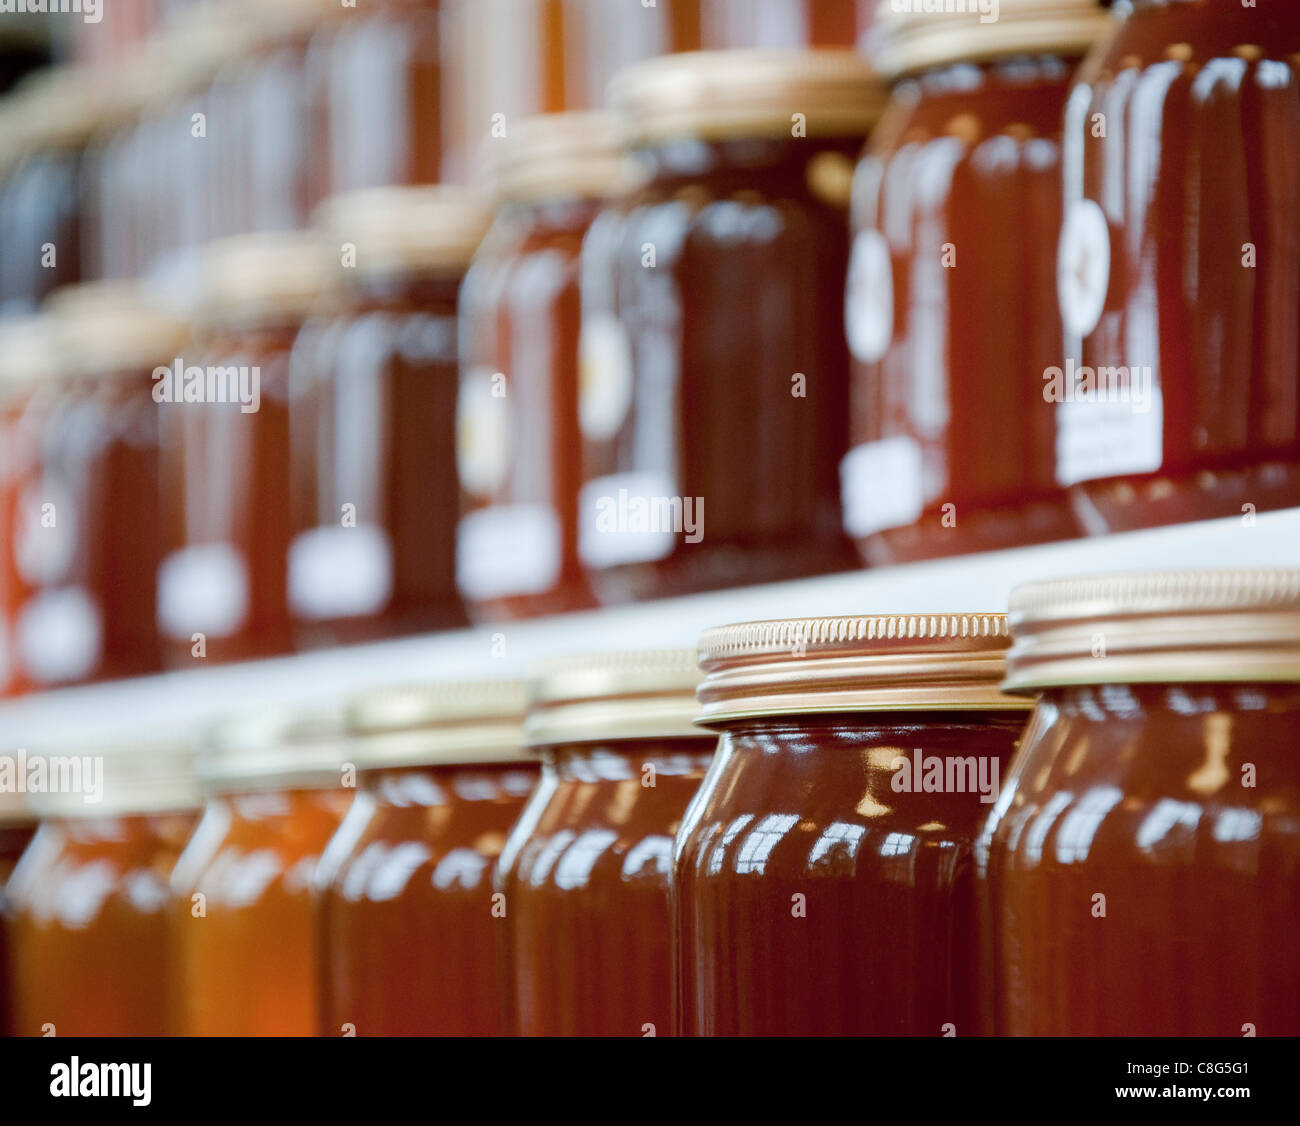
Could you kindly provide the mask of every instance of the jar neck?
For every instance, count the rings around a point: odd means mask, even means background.
[[[499,211],[499,221],[521,230],[539,233],[583,233],[603,207],[604,200],[582,196],[562,196],[551,198],[520,200],[506,200]]]
[[[338,292],[338,303],[345,310],[359,307],[392,309],[427,308],[433,306],[454,307],[462,278],[461,271],[445,270],[427,271],[402,271],[362,274],[350,279]]]
[[[796,138],[789,136],[709,139],[680,139],[635,149],[636,182],[645,185],[738,176],[750,187],[758,177],[764,180],[764,191],[770,191],[769,183],[784,176],[804,181],[807,162],[821,152],[839,153],[850,159],[856,159],[864,143],[864,137],[826,138]]]
[[[1300,684],[1202,683],[1178,684],[1111,684],[1050,687],[1041,692],[1040,705],[1053,709],[1064,718],[1102,722],[1117,719],[1132,719],[1146,715],[1172,712],[1184,716],[1232,711],[1300,710]]]
[[[631,740],[619,743],[566,744],[542,748],[541,755],[546,768],[556,774],[561,781],[587,783],[636,780],[641,781],[653,776],[686,774],[699,769],[701,762],[710,758],[715,747],[714,737],[681,737]]]
[[[1028,89],[1045,85],[1068,85],[1082,58],[1082,54],[1041,52],[1030,55],[1014,55],[979,61],[955,61],[932,66],[903,79],[896,88],[895,95],[928,98],[975,95],[991,89],[1006,90],[1021,87]]]

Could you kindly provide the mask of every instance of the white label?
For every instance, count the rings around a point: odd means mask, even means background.
[[[477,601],[513,595],[544,593],[555,586],[560,576],[562,533],[559,517],[549,505],[526,505],[492,506],[470,513],[459,522],[457,544],[457,581],[459,590],[466,598]]]
[[[855,238],[850,258],[845,298],[845,319],[847,340],[854,356],[863,363],[875,363],[884,357],[892,340],[894,305],[892,269],[888,245],[883,235],[877,230],[869,228],[861,231]]]
[[[1160,470],[1163,458],[1163,402],[1159,385],[1153,382],[1142,403],[1108,401],[1101,397],[1061,402],[1057,407],[1057,445],[1056,478],[1061,487],[1122,475],[1151,473]]]
[[[1111,256],[1109,229],[1105,214],[1095,200],[1081,199],[1072,204],[1065,220],[1058,249],[1057,273],[1059,306],[1067,332],[1080,338],[1087,337],[1097,326],[1104,310],[1110,280]]]
[[[249,579],[247,563],[242,555],[230,544],[204,544],[187,547],[169,555],[161,563],[158,579],[158,621],[161,632],[173,638],[188,640],[197,632],[212,637],[232,636],[245,622],[249,607]]]
[[[21,608],[16,625],[16,641],[21,662],[32,680],[43,685],[82,679],[94,673],[102,652],[102,623],[99,610],[86,591],[78,586],[42,592],[31,599]]]
[[[477,368],[467,373],[460,385],[457,408],[457,463],[461,486],[475,496],[489,498],[504,484],[509,470],[509,432],[508,399],[504,394],[494,394],[499,382],[496,373],[484,368]]]
[[[841,463],[841,481],[845,530],[850,537],[861,538],[885,529],[910,526],[920,518],[924,508],[921,447],[914,439],[903,435],[860,445],[850,450]]]
[[[633,400],[633,366],[630,341],[625,330],[616,318],[606,314],[585,317],[581,330],[579,363],[580,379],[579,412],[581,429],[585,436],[595,441],[607,441],[617,434],[627,416]]]
[[[296,536],[290,547],[288,566],[288,582],[291,607],[299,617],[310,620],[326,620],[359,616],[378,612],[386,606],[392,596],[393,584],[392,548],[387,533],[375,526],[322,526]]]
[[[694,499],[687,501],[676,496],[673,480],[661,474],[628,472],[595,479],[581,487],[579,499],[579,552],[583,563],[595,569],[621,564],[661,560],[670,555],[688,516],[694,517]]]

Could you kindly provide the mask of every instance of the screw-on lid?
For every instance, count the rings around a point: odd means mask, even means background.
[[[663,55],[629,67],[615,76],[610,85],[610,100],[627,140],[637,145],[680,138],[719,138],[749,136],[791,137],[797,124],[802,123],[801,137],[865,137],[880,116],[888,93],[869,64],[852,50],[756,48]]]
[[[524,747],[523,723],[527,705],[527,684],[523,680],[459,682],[390,688],[358,696],[348,708],[348,725],[354,740],[349,754],[361,769],[388,767],[530,761],[533,757]]]
[[[1005,691],[1029,694],[1045,688],[1075,685],[1200,682],[1300,682],[1300,570],[1199,570],[1102,575],[1027,584],[1012,591],[1009,616],[1014,642],[1008,655]]]
[[[355,246],[355,269],[341,269],[345,284],[348,275],[428,274],[463,270],[474,255],[492,217],[471,194],[462,189],[445,187],[385,187],[347,192],[328,199],[318,211],[315,222],[331,245],[328,251],[339,255],[344,244]]]
[[[152,371],[155,367],[171,363],[189,335],[185,322],[162,308],[135,282],[105,281],[62,287],[50,295],[44,307],[49,313],[48,327],[55,347],[60,374],[76,377],[92,377],[131,371]]]
[[[57,375],[58,362],[54,332],[48,314],[34,315],[0,319],[0,402],[10,395],[21,393],[43,379]]]
[[[30,811],[42,819],[117,816],[198,808],[200,797],[194,770],[195,743],[187,731],[145,729],[135,733],[119,732],[104,741],[87,740],[41,753],[18,751],[10,754],[13,778],[20,780]]]
[[[295,789],[329,788],[340,785],[342,766],[347,757],[347,735],[342,707],[326,704],[311,706],[277,706],[231,717],[214,724],[201,748],[198,763],[200,781],[206,790],[217,793]]]
[[[601,198],[617,191],[624,177],[623,159],[610,115],[602,112],[544,114],[506,123],[506,135],[486,140],[483,151],[486,174],[494,193],[503,200],[536,201],[574,196],[581,198]]]
[[[249,326],[303,320],[321,296],[330,263],[318,232],[284,231],[233,236],[209,244],[203,258],[199,318],[208,324]]]
[[[706,674],[699,691],[701,724],[764,716],[822,713],[890,711],[1018,710],[1028,705],[999,691],[1009,639],[1006,619],[1000,614],[947,614],[791,619],[753,622],[710,629],[700,639],[700,663]]]
[[[868,39],[869,53],[882,73],[892,78],[934,67],[962,61],[983,61],[1012,55],[1041,53],[1084,54],[1105,32],[1111,15],[1095,0],[998,0],[996,6],[971,3],[955,6],[957,11],[931,10],[937,6],[928,0],[880,0],[876,20]]]
[[[694,693],[701,678],[694,651],[673,649],[606,653],[556,659],[538,666],[526,728],[527,741],[534,746],[704,735],[691,723],[698,711]]]

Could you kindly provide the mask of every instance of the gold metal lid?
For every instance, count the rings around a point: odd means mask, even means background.
[[[507,122],[505,136],[492,138],[484,143],[483,154],[487,178],[495,195],[503,200],[525,202],[567,197],[600,198],[617,192],[624,179],[623,156],[610,115],[602,112],[577,112],[540,115]]]
[[[15,143],[21,152],[79,148],[105,123],[114,100],[113,95],[105,89],[106,75],[88,68],[68,65],[51,67],[36,71],[22,81],[5,100],[12,117]]]
[[[680,138],[721,138],[741,136],[791,136],[801,114],[806,137],[864,137],[879,118],[887,99],[887,90],[871,66],[852,50],[757,48],[664,55],[639,63],[616,74],[609,87],[610,100],[629,144],[644,144]]]
[[[198,316],[206,324],[267,324],[304,319],[323,292],[331,262],[317,232],[285,231],[232,236],[209,244],[203,257]]]
[[[58,360],[51,318],[48,313],[0,319],[0,401],[11,394],[18,393],[40,381],[55,376],[58,371]]]
[[[363,276],[430,273],[463,270],[476,252],[492,216],[467,190],[447,187],[387,187],[343,193],[323,202],[315,221],[331,244],[329,250],[340,258],[344,244],[355,246],[355,269],[341,269],[344,282],[351,273]]]
[[[771,620],[708,629],[699,642],[700,664],[706,674],[699,690],[701,724],[767,716],[824,713],[892,711],[1016,710],[1028,706],[999,692],[1009,638],[1006,619],[1000,614],[942,614]]]
[[[148,39],[116,66],[112,78],[113,84],[129,104],[122,108],[141,111],[174,106],[175,99],[205,86],[224,65],[246,54],[255,42],[254,24],[243,10],[240,0],[199,0],[178,11],[160,33]]]
[[[254,46],[269,45],[281,40],[307,33],[328,20],[355,14],[356,4],[344,4],[337,0],[229,0],[230,17],[248,24]]]
[[[348,749],[344,708],[322,704],[309,707],[279,706],[226,718],[213,726],[199,752],[198,771],[201,784],[208,792],[225,793],[291,789],[322,789],[340,786]]]
[[[694,693],[701,677],[693,650],[670,649],[615,652],[556,659],[538,666],[525,730],[528,743],[534,746],[617,741],[632,739],[687,737],[705,735],[691,723],[698,712]]]
[[[14,752],[9,756],[17,773],[24,778],[29,810],[39,817],[55,819],[118,816],[198,808],[201,800],[194,768],[195,746],[187,732],[144,730],[133,733],[119,733],[102,744],[90,741],[41,752]]]
[[[1013,55],[1041,53],[1084,54],[1105,32],[1111,16],[1096,0],[997,0],[996,9],[990,4],[982,14],[980,5],[972,2],[957,12],[933,11],[933,0],[879,0],[875,24],[868,38],[868,51],[882,74],[892,78],[951,63],[986,60]]]
[[[348,708],[348,725],[353,738],[350,756],[361,769],[410,766],[523,762],[534,758],[524,746],[523,722],[527,708],[527,684],[523,681],[500,680],[396,687],[360,695]]]
[[[107,375],[128,371],[152,371],[155,367],[171,364],[188,337],[188,327],[184,321],[160,307],[135,282],[103,281],[64,287],[52,293],[45,303],[60,374],[76,378]]]
[[[1012,591],[1009,616],[1014,642],[1008,655],[1005,691],[1029,694],[1044,688],[1075,685],[1205,682],[1300,682],[1300,570],[1251,569],[1125,573],[1039,582]]]

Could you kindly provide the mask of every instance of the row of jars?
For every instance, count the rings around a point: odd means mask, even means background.
[[[37,409],[28,431],[43,451],[20,515],[7,596],[18,648],[64,649],[22,659],[25,680],[42,685],[155,667],[159,626],[175,661],[284,651],[290,640],[350,640],[482,620],[539,614],[1072,535],[1295,505],[1298,341],[1282,311],[1300,268],[1280,194],[1293,82],[1290,48],[1300,43],[1300,15],[1208,4],[1144,5],[1116,24],[1089,0],[1022,0],[992,22],[882,9],[877,34],[895,82],[889,96],[866,61],[845,50],[741,50],[664,55],[619,73],[611,89],[616,116],[558,113],[511,123],[486,146],[497,211],[486,238],[465,199],[416,191],[342,196],[326,210],[326,264],[289,232],[228,243],[202,259],[202,370],[261,372],[256,412],[185,401],[162,404],[163,458],[150,462],[145,374],[180,353],[183,330],[157,315],[127,316],[120,291],[73,291],[52,304],[75,329],[67,369],[103,377],[111,366],[135,374],[119,423],[95,422],[84,402],[112,400],[104,377],[28,401],[72,405]],[[1222,70],[1269,92],[1231,109],[1237,162],[1205,158],[1182,102]],[[5,344],[5,387],[28,386],[52,351]],[[1136,83],[1173,82],[1150,125],[1126,92]],[[60,592],[33,625],[23,626],[24,588]],[[1140,176],[1151,135],[1165,129],[1161,163]],[[298,331],[334,275],[332,307]],[[93,546],[69,547],[69,507]],[[97,493],[133,500],[107,521]],[[1102,34],[1108,37],[1076,76],[1078,58]]]
[[[0,787],[6,865],[7,998],[17,1034],[628,1035],[882,1034],[1295,1035],[1300,1029],[1300,774],[1292,741],[1300,714],[1300,571],[1227,571],[1129,574],[1040,582],[1016,591],[1007,618],[993,613],[759,621],[709,630],[695,651],[628,652],[551,661],[533,683],[483,682],[371,692],[344,710],[270,712],[221,724],[198,755],[202,812],[183,740],[148,738],[67,756],[38,784],[34,757],[8,760],[9,777],[27,780],[27,806]]]
[[[479,144],[497,125],[526,115],[600,106],[612,70],[660,52],[754,44],[853,44],[860,31],[856,0],[667,0],[374,0],[361,4],[324,0],[204,0],[177,8],[129,51],[87,51],[97,62],[41,73],[0,109],[0,308],[31,308],[58,283],[156,274],[169,281],[188,268],[192,248],[225,235],[305,226],[315,206],[331,194],[373,186],[466,182],[474,170]],[[116,21],[144,30],[152,25],[115,8],[111,18],[85,25],[87,42],[116,43]]]

